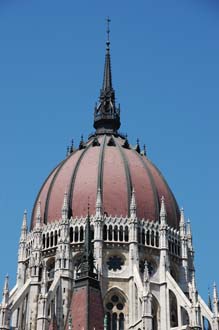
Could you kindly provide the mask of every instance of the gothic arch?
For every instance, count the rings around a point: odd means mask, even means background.
[[[184,307],[181,306],[181,315],[182,325],[189,325],[190,321],[189,319],[189,315],[187,311]]]
[[[152,330],[156,330],[160,329],[160,307],[159,303],[157,299],[153,294],[152,296]]]
[[[178,325],[178,310],[177,306],[178,306],[176,295],[172,292],[174,291],[169,290],[169,298],[170,314],[170,327],[177,327]]]
[[[107,291],[107,292],[104,298],[104,306],[105,312],[107,319],[107,330],[123,330],[127,327],[125,325],[127,321],[128,313],[128,299],[123,291],[117,287],[114,287]]]

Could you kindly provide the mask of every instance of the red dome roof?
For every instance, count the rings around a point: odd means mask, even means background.
[[[179,210],[175,199],[165,180],[159,171],[146,156],[140,154],[134,149],[128,146],[123,138],[113,136],[101,135],[96,137],[92,137],[81,149],[76,150],[63,161],[53,170],[44,183],[37,197],[33,211],[31,228],[33,228],[35,223],[37,207],[37,200],[41,201],[42,222],[47,223],[51,223],[61,218],[61,212],[65,190],[68,192],[69,204],[69,214],[75,217],[87,216],[88,200],[90,204],[90,214],[95,214],[96,197],[98,187],[100,187],[102,192],[103,210],[107,215],[116,216],[125,216],[129,215],[129,210],[132,188],[135,189],[138,218],[142,218],[153,221],[159,220],[160,204],[161,197],[164,196],[166,207],[168,224],[173,227],[178,228],[179,220]]]

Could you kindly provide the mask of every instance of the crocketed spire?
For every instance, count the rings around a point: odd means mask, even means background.
[[[106,51],[105,60],[104,73],[102,89],[101,88],[100,95],[99,104],[95,107],[94,116],[94,127],[96,130],[96,134],[102,134],[107,133],[112,134],[116,134],[120,126],[120,109],[116,107],[115,100],[115,93],[112,84],[111,60],[110,55],[110,47],[109,32],[110,34],[109,25],[111,19],[107,18],[107,32]]]

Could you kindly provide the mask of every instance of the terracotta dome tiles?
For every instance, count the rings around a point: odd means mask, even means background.
[[[179,216],[178,206],[170,189],[159,171],[146,157],[141,155],[133,149],[121,147],[125,141],[121,138],[101,135],[97,137],[99,144],[93,142],[94,138],[92,138],[85,144],[85,148],[76,151],[63,161],[50,175],[45,182],[37,198],[34,208],[32,218],[32,227],[34,226],[36,214],[36,205],[38,200],[41,199],[41,208],[43,221],[46,223],[60,219],[61,215],[61,210],[65,191],[69,192],[68,193],[70,212],[68,213],[74,217],[86,216],[88,211],[88,200],[90,205],[90,214],[95,214],[97,187],[101,188],[103,200],[103,210],[107,215],[118,216],[127,216],[129,213],[129,205],[133,186],[136,194],[137,213],[138,217],[153,221],[157,221],[159,218],[160,199],[163,194],[165,199],[168,217],[168,224],[178,228]]]

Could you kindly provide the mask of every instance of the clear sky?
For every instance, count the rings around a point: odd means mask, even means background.
[[[23,211],[27,207],[29,219],[34,201],[41,184],[52,168],[65,157],[66,147],[73,138],[77,147],[82,133],[86,136],[93,131],[92,124],[94,104],[97,100],[102,81],[105,47],[105,17],[109,15],[111,19],[111,45],[113,80],[116,95],[122,111],[122,132],[127,133],[133,145],[138,137],[142,146],[146,142],[149,157],[162,171],[173,191],[180,206],[184,207],[186,216],[191,219],[194,239],[197,280],[200,293],[206,298],[208,288],[215,279],[219,285],[218,243],[219,237],[219,156],[218,152],[219,136],[218,128],[219,124],[219,6],[217,0],[155,0],[117,1],[89,0],[85,1],[31,0],[0,0],[0,148],[1,152],[0,175],[0,214],[1,220],[0,243],[0,289],[6,272],[10,275],[11,286],[15,283],[17,260],[17,250]]]

